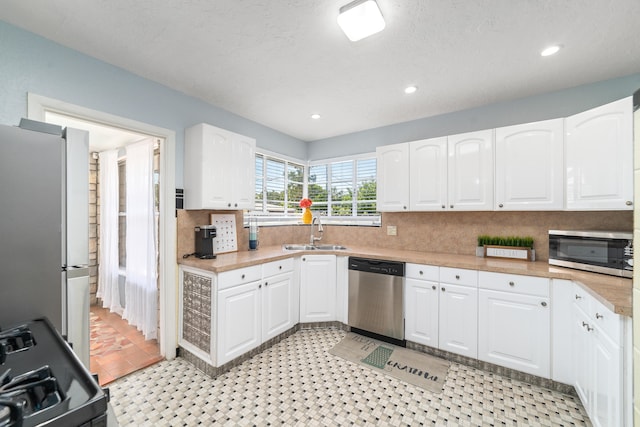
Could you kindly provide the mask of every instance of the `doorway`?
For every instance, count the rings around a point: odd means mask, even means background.
[[[129,166],[128,152],[132,146],[141,144],[147,147],[149,188],[138,195],[148,199],[154,205],[149,211],[149,221],[154,231],[147,238],[158,243],[158,227],[160,215],[159,187],[161,138],[121,129],[58,113],[46,111],[44,121],[66,127],[86,130],[89,134],[89,215],[90,324],[90,371],[97,374],[102,386],[114,380],[162,360],[156,334],[158,322],[142,325],[139,319],[150,314],[136,313],[147,301],[139,301],[139,296],[127,279],[127,263],[136,265],[135,258],[127,256],[127,247],[131,244],[127,229],[129,218],[127,214],[128,193],[132,190],[129,184],[130,180],[140,179]],[[157,276],[158,264],[157,249],[151,249],[150,258],[155,265],[147,291],[154,293],[148,297],[155,302],[159,291]],[[104,165],[102,153],[111,152],[107,158],[113,159],[113,166]],[[108,252],[110,244],[117,257],[101,256],[102,252]],[[118,208],[111,214],[102,210],[101,206]],[[105,174],[103,170],[112,167],[112,174]],[[110,265],[109,270],[104,268],[103,261]],[[101,287],[110,286],[108,292]],[[154,308],[153,316],[159,318]],[[114,271],[106,275],[104,271]],[[109,277],[103,281],[101,276]],[[149,327],[153,333],[149,334]]]
[[[175,211],[176,143],[176,136],[175,131],[138,121],[31,93],[27,93],[27,117],[34,120],[45,121],[45,112],[58,113],[100,124],[113,128],[156,137],[163,138],[164,143],[160,147],[160,177],[159,194],[161,214],[159,220],[159,269],[158,274],[160,291],[159,298],[159,335],[160,354],[166,359],[170,360],[176,357],[177,339],[177,271],[176,252],[177,224]]]

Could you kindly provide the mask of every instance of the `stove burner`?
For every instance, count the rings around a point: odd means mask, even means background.
[[[6,360],[7,355],[21,351],[27,350],[36,344],[31,331],[27,326],[23,325],[0,333],[0,364],[4,364]]]
[[[10,368],[0,375],[0,427],[11,426],[20,426],[23,420],[27,419],[34,414],[56,405],[63,401],[64,397],[59,387],[56,379],[52,374],[49,366],[45,365],[38,369],[19,375],[12,379],[10,377]]]

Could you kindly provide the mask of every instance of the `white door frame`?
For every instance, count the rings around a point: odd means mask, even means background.
[[[160,241],[159,254],[160,319],[159,338],[161,355],[169,360],[175,358],[177,343],[177,263],[175,258],[176,248],[177,229],[175,211],[175,152],[176,140],[175,131],[136,121],[34,94],[28,92],[27,117],[32,120],[45,121],[45,112],[52,112],[64,114],[110,126],[163,138],[165,142],[160,145],[160,205],[161,209],[159,225],[159,237]]]

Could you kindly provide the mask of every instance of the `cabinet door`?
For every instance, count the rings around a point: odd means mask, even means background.
[[[259,281],[226,289],[218,292],[218,312],[217,316],[218,338],[217,367],[224,364],[260,345],[261,341],[261,299],[260,290],[262,286]]]
[[[446,209],[447,201],[447,137],[442,137],[413,142],[409,143],[410,175],[410,209],[420,211],[440,211]]]
[[[478,359],[524,372],[550,379],[550,317],[549,298],[543,297],[481,289],[479,293],[478,340]]]
[[[595,426],[618,426],[623,425],[622,420],[622,377],[620,368],[621,364],[621,349],[597,327],[591,331],[593,351],[593,367],[591,371],[593,384],[592,391],[592,398],[590,418]]]
[[[232,153],[232,163],[226,166],[231,169],[235,174],[235,182],[232,183],[235,190],[231,195],[231,203],[233,203],[232,209],[254,209],[255,205],[255,140],[239,135],[235,135],[233,140]]]
[[[293,315],[294,313],[292,296],[293,298],[292,279],[293,273],[284,274],[265,278],[262,290],[262,342],[266,341],[286,331],[294,325]]]
[[[567,209],[584,210],[611,209],[633,209],[633,147],[632,124],[632,98],[626,98],[567,118],[565,123],[566,139],[566,185]]]
[[[583,311],[575,304],[573,306],[573,332],[572,339],[573,345],[574,383],[574,387],[586,410],[589,412],[591,401],[592,379],[591,381],[592,374],[590,370],[592,354],[590,340],[590,332],[588,328],[592,327],[589,323],[589,319]]]
[[[230,182],[229,175],[226,176],[220,160],[230,156],[230,145],[228,141],[228,134],[223,130],[204,124],[200,124],[189,128],[185,132],[184,165],[184,205],[186,209],[218,209],[226,207]],[[227,185],[219,185],[223,182]]]
[[[496,210],[562,210],[564,206],[564,170],[563,119],[550,120],[506,127],[496,129],[495,177],[496,181]]]
[[[477,323],[477,288],[440,283],[439,308],[439,348],[451,352],[473,358],[477,358],[477,336],[478,332]]]
[[[408,210],[409,204],[409,147],[408,143],[376,147],[377,169],[377,206],[379,211],[404,211]]]
[[[300,323],[336,321],[336,259],[335,255],[306,255],[301,258],[300,307]]]
[[[493,191],[494,185],[493,146],[494,130],[486,130],[470,133],[448,136],[448,197],[449,209],[458,210],[493,210]]]
[[[439,288],[437,282],[426,281],[407,278],[405,282],[405,337],[407,340],[437,348],[438,346],[438,312]]]

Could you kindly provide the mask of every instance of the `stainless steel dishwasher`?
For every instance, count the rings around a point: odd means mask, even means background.
[[[401,262],[349,257],[349,281],[348,324],[353,332],[384,340],[402,346],[406,345],[404,338],[403,281],[405,268],[405,264]]]

